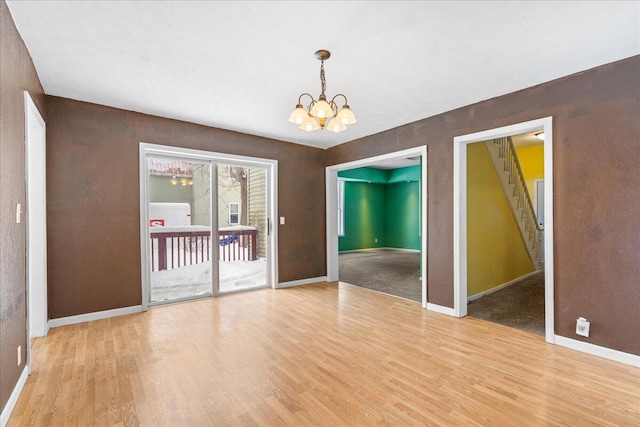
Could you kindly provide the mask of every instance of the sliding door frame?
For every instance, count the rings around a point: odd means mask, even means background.
[[[265,168],[267,177],[267,228],[269,237],[267,241],[267,287],[275,288],[278,281],[278,246],[277,227],[273,227],[273,219],[278,217],[277,206],[277,188],[278,164],[277,160],[252,157],[193,149],[140,142],[139,147],[140,220],[140,239],[142,308],[144,312],[151,306],[156,306],[149,303],[149,292],[150,268],[148,260],[150,251],[148,222],[149,215],[147,156],[163,156],[196,161],[211,162],[211,186],[212,194],[211,201],[212,205],[210,222],[212,230],[212,240],[217,233],[217,214],[213,217],[217,209],[217,177],[215,173],[218,164],[231,164],[235,166]],[[214,261],[218,260],[218,245],[212,245],[212,291],[213,297],[219,295],[218,265],[214,266]]]

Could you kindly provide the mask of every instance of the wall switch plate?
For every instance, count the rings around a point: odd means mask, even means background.
[[[21,346],[20,344],[17,348],[17,362],[18,368],[21,364]]]
[[[16,223],[21,223],[21,213],[22,215],[21,205],[22,204],[18,203],[16,205]]]
[[[577,319],[576,328],[576,334],[581,336],[588,337],[589,337],[590,325],[590,323],[586,318],[580,317]]]
[[[285,217],[281,216],[283,217],[280,217],[280,225],[285,225]]]

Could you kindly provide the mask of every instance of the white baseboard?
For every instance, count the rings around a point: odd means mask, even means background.
[[[505,288],[511,285],[541,272],[537,270],[512,280],[503,284],[490,289],[471,296],[467,298],[467,301],[470,302]]]
[[[83,314],[53,319],[49,319],[49,327],[52,328],[80,323],[114,317],[142,312],[142,305],[134,306],[114,309],[97,312]]]
[[[455,317],[457,317],[453,308],[443,306],[431,303],[427,303],[427,310],[436,312],[450,316]]]
[[[389,247],[376,247],[374,248],[366,248],[362,249],[350,250],[339,251],[339,254],[347,253],[368,252],[384,250],[391,251],[399,251],[410,252],[419,253],[422,251],[418,249],[393,248]]]
[[[413,253],[420,253],[421,251],[420,249],[416,249],[400,248],[386,247],[378,248],[378,249],[392,251],[412,252]]]
[[[568,348],[607,359],[640,368],[640,356],[612,349],[581,341],[557,335],[555,335],[554,340],[555,344]]]
[[[327,276],[323,276],[319,277],[311,278],[279,283],[276,287],[276,289],[288,288],[291,287],[304,285],[322,282],[327,282],[328,280]]]
[[[28,374],[28,368],[26,364],[10,396],[5,406],[0,415],[0,426],[5,427],[7,423],[21,393],[27,380]]]

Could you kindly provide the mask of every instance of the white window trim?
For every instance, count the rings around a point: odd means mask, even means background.
[[[238,202],[229,202],[228,205],[228,221],[229,225],[239,225],[240,223],[240,203]],[[233,215],[237,215],[237,222],[232,222],[231,217]],[[238,206],[237,207],[236,212],[232,212],[232,205]]]

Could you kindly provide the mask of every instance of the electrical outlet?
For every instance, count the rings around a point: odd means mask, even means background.
[[[21,366],[21,346],[20,344],[17,348],[17,363],[18,367]]]
[[[375,243],[379,242],[378,241],[378,238],[375,238]]]
[[[576,328],[576,334],[581,336],[588,337],[589,337],[590,323],[586,318],[580,317],[577,319]]]

